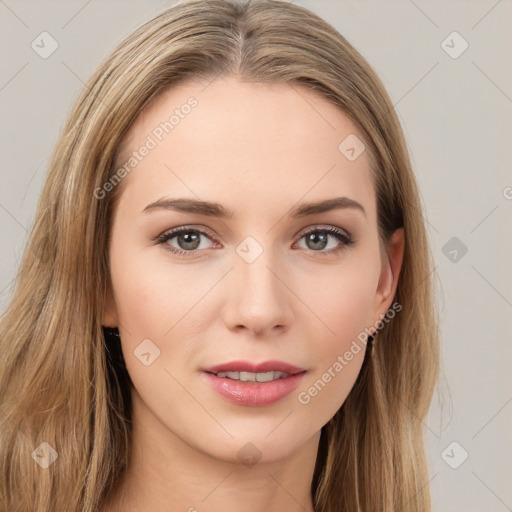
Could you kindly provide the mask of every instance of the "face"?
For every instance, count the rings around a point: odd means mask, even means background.
[[[122,167],[133,150],[141,156],[119,185],[122,191],[114,214],[109,258],[112,284],[103,324],[119,327],[123,353],[134,386],[133,399],[144,416],[156,419],[165,431],[201,452],[222,460],[237,461],[239,448],[250,441],[265,461],[285,457],[317,434],[342,405],[355,382],[363,361],[366,346],[357,337],[376,324],[390,307],[395,292],[404,244],[401,230],[393,237],[387,258],[380,259],[376,204],[367,150],[354,160],[338,148],[347,136],[364,138],[342,110],[300,85],[242,83],[233,78],[217,79],[206,86],[192,81],[165,92],[140,115],[129,131]],[[299,375],[264,384],[242,382],[205,373],[207,367],[240,360],[256,364],[275,359],[306,371]],[[303,206],[344,197],[337,208],[299,211]],[[190,201],[207,201],[219,207],[191,208]],[[172,205],[162,201],[190,200]]]

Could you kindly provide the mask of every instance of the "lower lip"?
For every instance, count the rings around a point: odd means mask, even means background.
[[[215,374],[202,372],[210,386],[223,397],[229,401],[239,405],[256,407],[269,405],[278,401],[288,395],[297,388],[307,372],[299,373],[288,377],[267,382],[245,382],[233,379],[217,377]]]

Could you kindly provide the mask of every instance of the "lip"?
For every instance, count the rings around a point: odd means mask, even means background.
[[[204,372],[215,374],[220,372],[235,371],[243,371],[255,373],[263,373],[273,371],[278,371],[292,375],[295,375],[307,371],[304,369],[279,360],[269,360],[259,363],[255,363],[248,361],[233,361],[200,369]]]
[[[307,372],[305,371],[283,378],[267,382],[245,382],[224,377],[218,377],[213,373],[202,371],[201,375],[211,387],[215,391],[222,397],[227,400],[238,405],[254,407],[266,406],[274,403],[282,399],[291,393],[298,387]]]

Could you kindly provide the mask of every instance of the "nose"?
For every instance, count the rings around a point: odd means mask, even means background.
[[[246,330],[255,336],[268,337],[283,332],[289,328],[292,318],[292,308],[291,302],[293,295],[286,280],[287,273],[282,264],[273,257],[271,250],[264,250],[254,261],[246,260],[235,253],[233,267],[226,282],[227,296],[223,312],[225,325],[231,330]]]

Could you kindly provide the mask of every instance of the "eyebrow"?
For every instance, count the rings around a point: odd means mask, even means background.
[[[218,203],[188,198],[177,198],[173,199],[164,197],[156,201],[147,205],[141,213],[147,213],[159,210],[174,210],[187,213],[193,213],[225,219],[233,219],[234,213]],[[312,215],[340,209],[353,209],[361,212],[366,217],[366,212],[363,206],[358,202],[347,197],[338,197],[314,202],[304,203],[291,209],[288,215],[293,218],[300,218]]]

